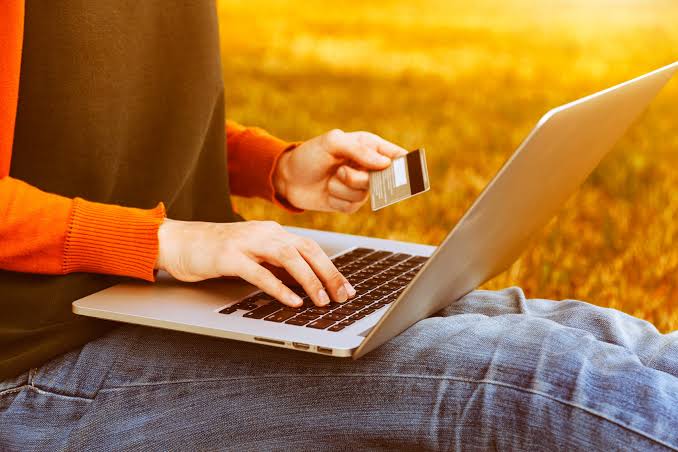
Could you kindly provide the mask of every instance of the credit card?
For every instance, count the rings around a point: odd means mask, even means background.
[[[372,210],[374,211],[421,193],[428,191],[430,187],[425,155],[425,150],[421,148],[410,152],[406,155],[394,160],[390,166],[383,170],[370,172],[369,177]]]

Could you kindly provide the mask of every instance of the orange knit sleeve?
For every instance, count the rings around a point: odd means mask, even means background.
[[[63,274],[73,272],[91,272],[133,277],[153,281],[158,249],[157,231],[166,213],[162,203],[153,209],[147,210],[90,202],[79,198],[71,199],[45,192],[16,179],[5,177],[0,180],[0,269],[11,271],[50,274]]]
[[[0,178],[9,174],[9,169],[13,139],[20,73],[21,55],[23,32],[24,2],[20,0],[0,0]]]
[[[231,194],[246,197],[258,197],[266,199],[287,210],[295,212],[302,211],[293,207],[285,200],[277,197],[273,184],[273,174],[280,156],[285,152],[292,149],[300,143],[285,142],[256,127],[245,127],[233,121],[226,121],[226,128],[229,181]]]

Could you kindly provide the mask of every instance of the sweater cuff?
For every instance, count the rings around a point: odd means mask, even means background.
[[[158,229],[165,216],[165,209],[162,203],[152,209],[146,210],[91,202],[75,197],[65,243],[63,269],[64,273],[79,272],[99,273],[133,277],[150,281],[155,281],[154,269],[158,253]]]
[[[257,196],[270,201],[282,208],[291,212],[302,212],[303,210],[295,208],[287,201],[277,196],[273,183],[273,176],[279,160],[283,154],[297,147],[301,143],[289,143],[256,128],[250,128],[243,132],[238,144],[243,149],[248,149],[256,152],[248,153],[248,158],[243,160],[241,172],[246,178],[246,183],[250,191]]]

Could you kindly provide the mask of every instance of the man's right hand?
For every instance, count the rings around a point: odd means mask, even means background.
[[[167,272],[177,279],[190,282],[225,276],[235,276],[240,277],[287,305],[295,307],[302,305],[302,299],[262,264],[267,264],[284,269],[300,284],[316,305],[323,306],[330,303],[330,297],[337,302],[344,302],[355,294],[355,290],[337,269],[325,253],[315,241],[288,232],[277,223],[269,221],[253,221],[229,223],[188,222],[165,219],[158,232],[159,250],[156,268]]]

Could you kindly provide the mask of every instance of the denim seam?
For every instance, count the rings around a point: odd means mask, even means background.
[[[82,400],[90,402],[94,400],[94,399],[87,398],[69,395],[63,394],[57,392],[44,390],[38,387],[33,384],[25,384],[20,386],[8,389],[0,392],[0,397],[20,392],[25,389],[33,390],[39,393],[39,394],[55,396],[63,398],[72,399]]]
[[[22,391],[24,389],[29,387],[29,385],[25,384],[23,384],[23,385],[7,389],[0,392],[0,397]]]
[[[409,374],[351,374],[329,373],[327,374],[278,374],[274,376],[261,376],[203,379],[195,379],[129,384],[130,385],[113,386],[101,390],[100,392],[109,392],[134,388],[189,383],[206,383],[224,381],[248,380],[273,378],[277,379],[291,377],[356,377],[405,378],[454,381],[469,383],[495,385],[522,392],[540,396],[573,408],[579,409],[591,415],[598,417],[674,451],[678,451],[676,447],[664,441],[611,418],[604,414],[592,409],[551,395],[543,392],[492,380],[477,380],[451,377]]]
[[[34,390],[38,393],[44,395],[49,395],[68,399],[81,400],[91,402],[95,399],[91,398],[83,397],[60,393],[52,390],[46,390],[39,387],[34,385],[28,385],[26,388]]]

